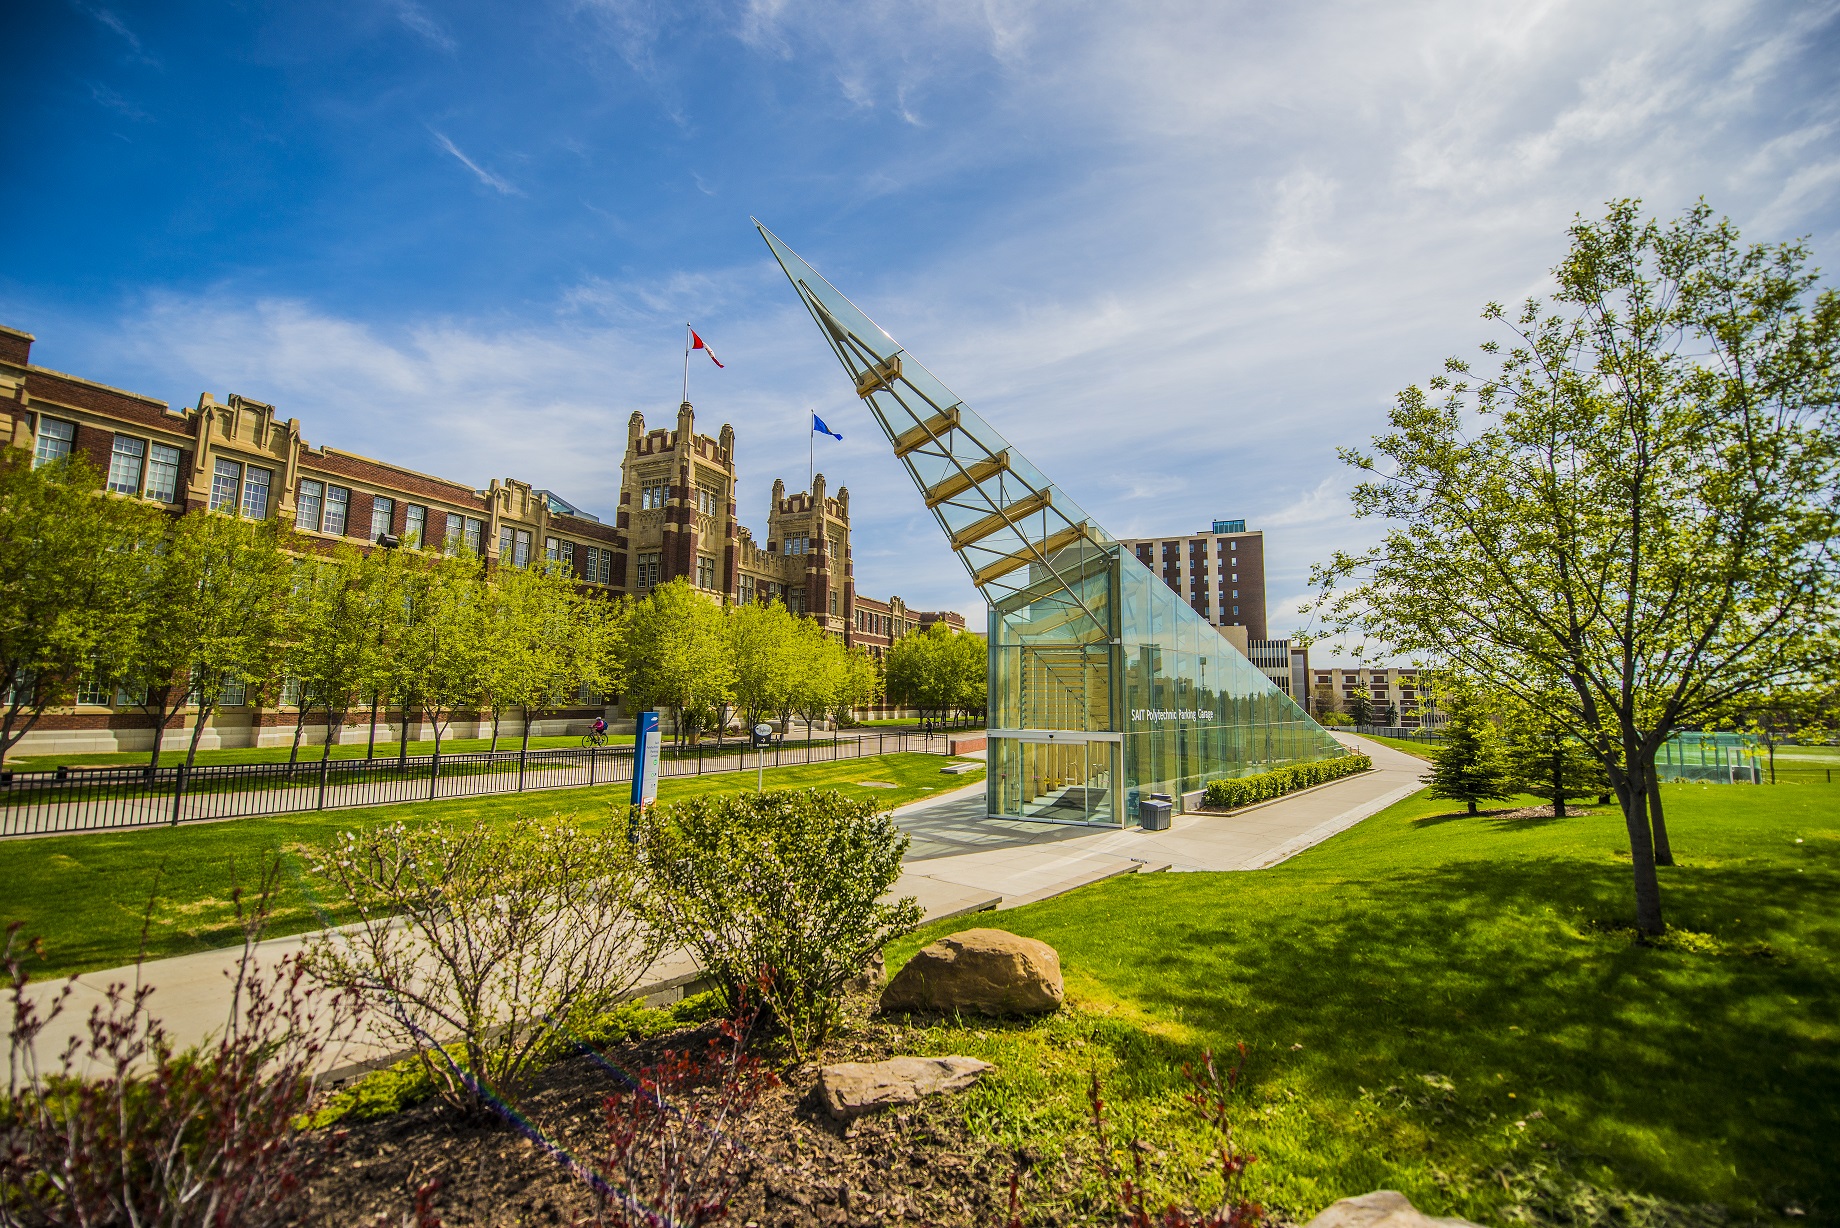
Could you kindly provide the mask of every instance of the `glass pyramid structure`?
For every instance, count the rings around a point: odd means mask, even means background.
[[[1175,796],[1201,789],[1210,781],[1343,754],[1344,749],[1250,661],[992,427],[763,225],[761,233],[989,606],[989,694],[988,811],[991,816],[1119,825],[1136,821],[1139,800],[1158,793]]]

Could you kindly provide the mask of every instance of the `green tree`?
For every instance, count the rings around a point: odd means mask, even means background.
[[[1550,799],[1555,819],[1564,817],[1569,799],[1608,792],[1610,785],[1600,761],[1573,731],[1573,723],[1565,710],[1563,691],[1555,685],[1506,693],[1499,696],[1496,705],[1504,714],[1504,731],[1509,779],[1516,790]]]
[[[433,725],[436,774],[442,743],[456,713],[479,704],[484,693],[490,638],[489,612],[480,560],[463,556],[424,556],[415,570],[405,572],[406,632],[399,651],[405,667],[405,694],[412,696],[423,717]]]
[[[882,693],[882,675],[877,661],[865,646],[856,646],[846,650],[842,658],[836,702],[836,721],[839,726],[852,722],[856,711],[874,705]]]
[[[1650,806],[1656,750],[1676,730],[1711,720],[1736,697],[1835,673],[1840,504],[1833,493],[1840,480],[1840,296],[1819,286],[1803,243],[1749,244],[1702,204],[1668,225],[1642,217],[1637,202],[1620,201],[1599,221],[1577,220],[1551,302],[1530,300],[1514,317],[1492,303],[1483,314],[1509,335],[1483,343],[1480,360],[1450,359],[1439,377],[1399,394],[1388,434],[1344,457],[1373,476],[1355,490],[1356,513],[1392,524],[1380,546],[1360,555],[1339,554],[1315,575],[1328,600],[1317,603],[1331,629],[1357,627],[1400,650],[1443,658],[1502,689],[1529,675],[1562,678],[1574,733],[1599,757],[1614,786],[1630,834],[1637,928],[1652,935],[1664,930],[1657,866],[1666,828]]]
[[[99,676],[132,697],[154,724],[150,762],[157,767],[166,728],[187,703],[193,708],[194,723],[185,763],[192,767],[205,726],[230,689],[261,689],[277,676],[294,579],[292,561],[282,548],[274,522],[254,522],[218,513],[194,512],[174,521],[164,538],[139,554],[134,603],[142,613],[118,655],[98,661]]]
[[[309,554],[296,559],[290,595],[283,611],[281,669],[297,688],[297,711],[289,764],[296,763],[306,720],[316,707],[327,714],[321,759],[327,758],[368,678],[373,637],[370,621],[374,609],[368,589],[377,579],[364,554],[350,543],[339,543],[329,555]]]
[[[1357,687],[1350,695],[1347,701],[1347,712],[1353,723],[1360,726],[1371,726],[1374,722],[1374,714],[1372,696],[1365,687]]]
[[[769,604],[749,603],[730,610],[726,625],[735,672],[734,699],[750,729],[770,713],[784,720],[790,712],[799,651],[798,621],[778,600]]]
[[[700,714],[731,701],[735,677],[734,663],[726,630],[724,610],[697,592],[686,581],[679,579],[656,586],[645,598],[626,604],[620,618],[620,656],[629,710],[663,709],[670,711],[679,740],[696,736]]]
[[[165,517],[142,503],[103,495],[98,474],[77,457],[34,469],[29,452],[0,446],[0,762],[52,704],[68,701],[81,676],[103,662],[124,657],[143,611],[135,602],[144,552],[157,537]]]
[[[1448,695],[1446,709],[1450,717],[1443,729],[1443,738],[1433,754],[1433,771],[1422,778],[1430,787],[1427,797],[1463,801],[1472,816],[1478,813],[1478,801],[1502,800],[1510,796],[1509,768],[1501,743],[1501,738],[1482,699],[1470,690],[1456,689]]]
[[[792,708],[805,723],[807,742],[811,739],[813,724],[825,719],[837,705],[846,682],[847,665],[843,644],[829,635],[812,619],[798,619],[796,626],[796,663],[790,700]]]

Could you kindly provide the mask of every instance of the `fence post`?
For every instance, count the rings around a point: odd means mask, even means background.
[[[590,752],[588,782],[589,786],[594,785],[596,772],[595,770],[599,747],[590,746]]]
[[[519,753],[519,767],[517,791],[521,793],[525,786],[525,779],[527,747],[521,745]]]
[[[699,733],[696,744],[697,750],[697,770],[696,775],[701,776],[703,768],[703,759],[702,746]]]
[[[170,824],[176,827],[180,820],[182,800],[186,781],[186,765],[181,763],[175,771],[175,779],[173,809]]]
[[[323,756],[320,763],[320,767],[318,787],[318,796],[316,809],[323,810],[325,806],[325,800],[330,760],[329,756]]]

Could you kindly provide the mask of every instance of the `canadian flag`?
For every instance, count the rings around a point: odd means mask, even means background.
[[[705,342],[692,327],[691,332],[692,343],[691,348],[705,351],[718,368],[725,367]]]

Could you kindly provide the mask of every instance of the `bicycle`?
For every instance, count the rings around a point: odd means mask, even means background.
[[[592,731],[582,737],[580,745],[585,748],[598,748],[606,745],[608,740],[607,734],[603,732]]]

